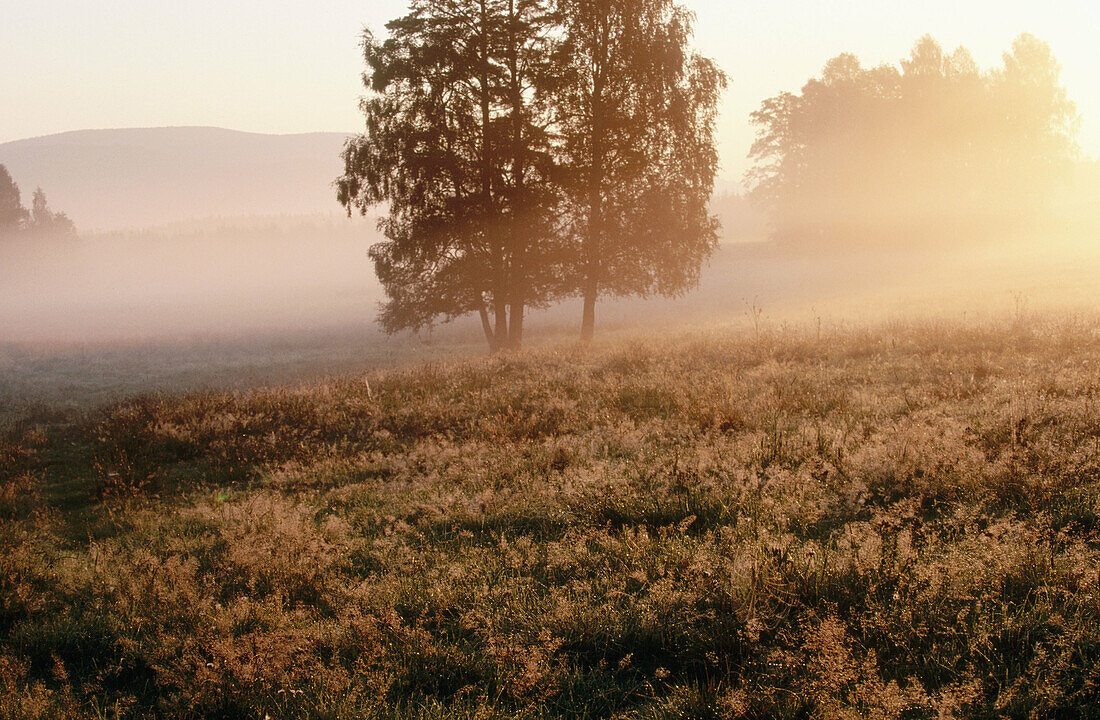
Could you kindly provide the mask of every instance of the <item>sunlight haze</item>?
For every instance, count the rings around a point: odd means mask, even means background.
[[[309,3],[140,2],[128,0],[94,3],[45,0],[6,8],[0,48],[0,92],[14,110],[0,114],[0,142],[86,128],[181,126],[214,126],[262,133],[357,132],[363,122],[357,107],[362,67],[358,42],[363,25],[380,31],[385,22],[405,12],[405,2],[333,0]],[[762,100],[784,90],[797,91],[831,56],[853,51],[867,65],[900,61],[919,37],[929,32],[949,50],[964,44],[983,68],[996,67],[1015,36],[1026,31],[1049,43],[1063,67],[1063,82],[1083,117],[1080,144],[1085,155],[1100,155],[1100,92],[1091,77],[1100,64],[1094,32],[1100,25],[1100,5],[1089,0],[930,2],[794,0],[790,2],[695,0],[686,4],[696,11],[698,49],[716,59],[733,80],[724,100],[720,131],[721,183],[737,182],[748,165],[745,157],[753,136],[747,118]]]
[[[0,17],[0,459],[0,720],[341,720],[1020,719],[1100,716],[1100,0],[12,0]]]

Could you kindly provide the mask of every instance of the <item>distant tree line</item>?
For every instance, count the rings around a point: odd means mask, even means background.
[[[726,78],[713,62],[691,51],[692,14],[671,0],[413,0],[409,14],[389,22],[385,39],[364,33],[366,131],[345,146],[345,173],[337,182],[338,199],[350,212],[384,204],[387,212],[379,225],[386,239],[371,248],[371,257],[388,298],[379,319],[387,330],[415,329],[471,313],[479,315],[491,351],[520,346],[525,311],[567,297],[583,297],[581,337],[592,338],[597,299],[610,295],[677,294],[692,286],[717,240],[717,223],[708,210],[718,161],[714,137],[717,104]]]
[[[40,187],[33,192],[31,208],[29,210],[22,205],[21,193],[19,188],[4,165],[0,164],[0,239],[7,239],[16,237],[33,238],[59,238],[76,236],[75,228],[71,220],[62,212],[52,212],[48,207],[46,196]]]
[[[890,64],[865,69],[853,55],[843,54],[827,62],[821,77],[810,80],[798,94],[784,93],[765,101],[752,116],[758,136],[749,156],[757,162],[747,178],[753,199],[769,211],[776,239],[796,243],[871,243],[988,237],[995,234],[1032,230],[1047,219],[1052,198],[1072,171],[1076,155],[1077,113],[1060,82],[1060,68],[1048,45],[1025,33],[1017,38],[998,69],[982,71],[964,47],[949,54],[929,35],[919,40],[900,68]]]

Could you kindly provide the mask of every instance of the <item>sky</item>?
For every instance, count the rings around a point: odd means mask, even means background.
[[[380,31],[386,21],[405,12],[403,0],[316,0],[300,2],[201,0],[37,0],[5,4],[0,35],[0,92],[7,108],[0,115],[0,143],[76,129],[165,126],[213,126],[263,133],[330,131],[357,132],[362,124],[357,108],[362,68],[358,39],[364,25]],[[1087,0],[683,0],[697,15],[696,48],[717,60],[732,80],[723,104],[720,134],[723,184],[735,183],[749,166],[745,156],[754,136],[747,117],[763,100],[783,90],[797,91],[831,56],[852,51],[867,65],[899,61],[922,34],[932,34],[949,50],[964,44],[984,69],[996,65],[1014,37],[1025,30],[1048,42],[1063,67],[1063,82],[1082,115],[1081,146],[1086,155],[1100,156],[1100,41],[1100,1]]]

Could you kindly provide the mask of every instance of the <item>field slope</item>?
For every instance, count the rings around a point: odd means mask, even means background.
[[[1097,717],[1100,700],[1100,339],[1089,322],[1010,328],[895,326],[859,331],[642,338],[584,352],[570,348],[393,371],[306,387],[136,399],[65,425],[26,422],[5,432],[0,459],[0,717],[245,718],[495,717],[782,718]]]

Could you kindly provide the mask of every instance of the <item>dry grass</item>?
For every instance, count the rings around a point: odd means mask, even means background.
[[[1100,717],[1100,340],[1094,322],[1064,322],[1009,328],[891,325],[877,330],[639,339],[587,352],[566,348],[497,359],[422,366],[304,388],[133,399],[76,424],[12,426],[0,446],[0,718],[127,718],[598,717],[799,718]]]

